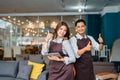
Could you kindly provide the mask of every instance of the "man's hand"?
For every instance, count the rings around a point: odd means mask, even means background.
[[[103,37],[102,39],[101,34],[99,34],[99,36],[98,40],[100,44],[103,44]]]
[[[92,45],[91,47],[90,40],[89,42],[85,48],[85,51],[91,51],[92,49]]]

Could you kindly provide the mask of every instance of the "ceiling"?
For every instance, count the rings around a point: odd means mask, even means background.
[[[94,12],[92,13],[97,12],[103,11],[102,10],[103,8],[107,6],[119,6],[120,4],[120,0],[0,0],[0,14],[7,13],[48,13],[53,12],[51,13],[60,12],[78,12],[78,9],[82,9],[81,13],[82,12],[86,12],[87,13]]]
[[[23,22],[27,24],[29,23],[26,23],[30,21],[32,22],[37,22],[35,21],[39,20],[38,15],[40,16],[40,14],[43,18],[45,23],[49,20],[53,20],[52,19],[48,19],[46,16],[44,19],[44,16],[49,15],[50,15],[54,16],[54,20],[55,18],[56,20],[55,15],[61,15],[59,16],[66,15],[74,15],[78,14],[78,15],[82,13],[83,14],[99,14],[104,8],[105,7],[116,6],[120,6],[120,0],[0,0],[0,18],[6,21],[17,24],[19,26],[20,26],[19,24]],[[81,9],[81,12],[78,12],[78,9]],[[1,34],[3,33],[2,30],[0,30]],[[69,21],[73,19],[73,18],[69,20]],[[73,29],[71,28],[71,30],[75,30]],[[10,18],[8,17],[11,16]],[[41,17],[39,18],[42,19]],[[27,21],[28,19],[29,21]],[[73,21],[75,21],[74,19]],[[24,23],[23,25],[25,25]],[[38,31],[37,29],[36,31]],[[33,14],[30,14],[31,13]]]

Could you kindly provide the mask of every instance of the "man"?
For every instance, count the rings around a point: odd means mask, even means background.
[[[93,37],[85,34],[86,30],[86,22],[82,19],[80,19],[75,22],[75,27],[77,34],[70,39],[71,43],[72,46],[75,53],[76,57],[77,58],[75,63],[76,75],[75,80],[95,80],[94,72],[93,69],[92,58],[91,51],[93,47],[95,50],[102,50],[103,46],[103,40],[100,34],[99,33],[99,37],[98,40],[100,44],[97,43]]]

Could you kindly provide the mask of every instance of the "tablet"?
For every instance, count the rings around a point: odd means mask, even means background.
[[[49,56],[56,56],[60,58],[61,58],[63,57],[59,54],[61,53],[49,53],[44,55]]]

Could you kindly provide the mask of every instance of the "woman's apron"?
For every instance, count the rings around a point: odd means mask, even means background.
[[[76,59],[75,67],[76,69],[76,78],[75,76],[76,79],[74,80],[95,80],[94,72],[93,71],[93,67],[92,58],[91,51],[89,51],[85,52],[85,53],[81,55],[81,57]],[[86,47],[89,42],[90,41],[91,42],[89,38],[85,38],[87,39],[84,38],[82,39],[77,39],[77,45],[79,50],[85,47],[85,45]]]
[[[49,76],[48,80],[73,80],[74,76],[73,78],[73,65],[71,64],[67,65],[63,62],[53,61],[51,59],[50,64]],[[62,43],[58,43],[51,41],[50,44],[49,53],[52,53],[59,52],[62,57],[68,56],[64,54],[63,55],[62,48]]]

